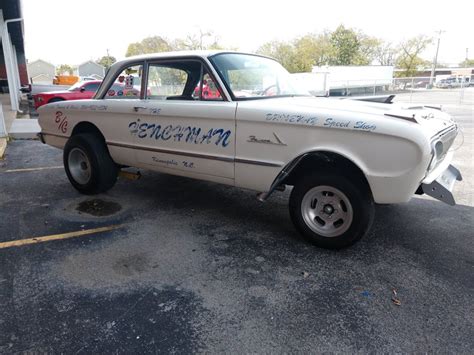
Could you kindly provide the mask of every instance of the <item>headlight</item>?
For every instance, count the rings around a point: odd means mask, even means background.
[[[443,144],[442,142],[438,140],[431,143],[431,148],[432,146],[431,153],[432,157],[428,168],[428,171],[431,171],[436,165],[438,161],[438,159],[442,153],[443,151]]]
[[[437,141],[435,145],[434,146],[434,150],[437,158],[438,157],[442,155],[444,147],[442,142],[441,141]]]

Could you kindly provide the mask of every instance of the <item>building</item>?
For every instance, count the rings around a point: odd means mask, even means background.
[[[101,65],[90,60],[79,65],[78,64],[77,71],[77,75],[81,77],[93,77],[97,79],[101,80],[104,78],[105,74],[105,68]]]
[[[12,110],[17,111],[19,108],[19,90],[22,85],[28,85],[28,79],[24,47],[24,33],[21,6],[21,0],[1,0],[0,5],[0,33],[1,37],[0,60],[0,91],[5,92],[9,92]]]
[[[474,67],[469,67],[465,68],[459,67],[440,67],[435,69],[434,77],[441,75],[450,76],[450,75],[455,76],[467,76],[471,78],[471,82],[474,82]],[[425,69],[420,69],[416,72],[415,77],[430,77],[432,69],[430,68],[423,68]],[[404,69],[395,69],[395,74],[397,77],[399,73],[403,73]]]
[[[40,59],[27,64],[28,75],[32,84],[46,84],[50,85],[53,84],[53,80],[56,74],[55,72],[56,70],[54,65],[50,63]]]
[[[392,84],[394,70],[394,66],[387,66],[372,65],[368,66],[331,66],[313,67],[311,74],[315,77],[324,75],[324,83],[330,96],[340,96],[375,95],[384,91],[385,87]]]

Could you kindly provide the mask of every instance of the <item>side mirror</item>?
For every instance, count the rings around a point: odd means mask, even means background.
[[[80,92],[84,92],[85,91],[85,87],[81,87],[80,90]]]

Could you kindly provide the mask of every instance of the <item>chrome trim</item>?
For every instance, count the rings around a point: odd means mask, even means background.
[[[225,157],[219,156],[213,156],[205,154],[193,153],[189,152],[179,151],[169,149],[157,148],[148,147],[115,142],[107,141],[107,145],[115,146],[125,148],[155,152],[169,154],[173,154],[177,155],[193,157],[206,159],[222,161],[228,162],[232,162],[235,160],[232,158]]]
[[[271,167],[279,167],[283,166],[283,164],[270,162],[263,161],[259,161],[251,160],[240,158],[235,158],[235,163],[249,164],[254,165],[266,166]]]
[[[456,124],[454,124],[437,133],[432,137],[430,142],[432,158],[428,167],[427,173],[432,171],[441,163],[452,146],[457,136],[458,128]],[[440,141],[443,145],[443,149],[440,154],[436,154],[435,144]]]
[[[440,131],[434,135],[431,139],[433,141],[446,135],[452,132],[452,131],[456,131],[457,134],[457,126],[456,124],[452,124],[452,125]]]
[[[434,106],[428,105],[424,105],[425,108],[428,108],[437,110],[442,111],[442,107],[440,106]]]
[[[227,157],[204,154],[173,150],[169,149],[147,147],[122,143],[107,141],[106,144],[108,145],[125,148],[139,150],[169,154],[199,158],[226,162],[233,163],[240,163],[256,165],[274,167],[281,167],[283,164],[262,161],[258,161],[239,158],[231,158]]]

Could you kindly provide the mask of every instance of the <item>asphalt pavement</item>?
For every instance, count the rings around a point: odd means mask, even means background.
[[[453,105],[452,109],[463,128],[464,141],[456,154],[455,164],[461,168],[465,180],[456,186],[455,194],[459,204],[452,207],[426,197],[414,197],[410,203],[377,207],[374,225],[369,235],[351,248],[340,251],[318,249],[302,240],[291,224],[287,208],[288,192],[274,194],[265,204],[257,201],[253,192],[210,183],[145,171],[139,181],[120,180],[111,191],[97,196],[81,196],[70,185],[62,167],[62,152],[36,141],[13,141],[8,145],[6,160],[0,162],[0,353],[34,352],[95,353],[167,352],[174,353],[209,352],[257,353],[280,352],[427,352],[469,354],[474,347],[473,315],[474,263],[472,178],[474,173],[472,158],[472,106]]]

